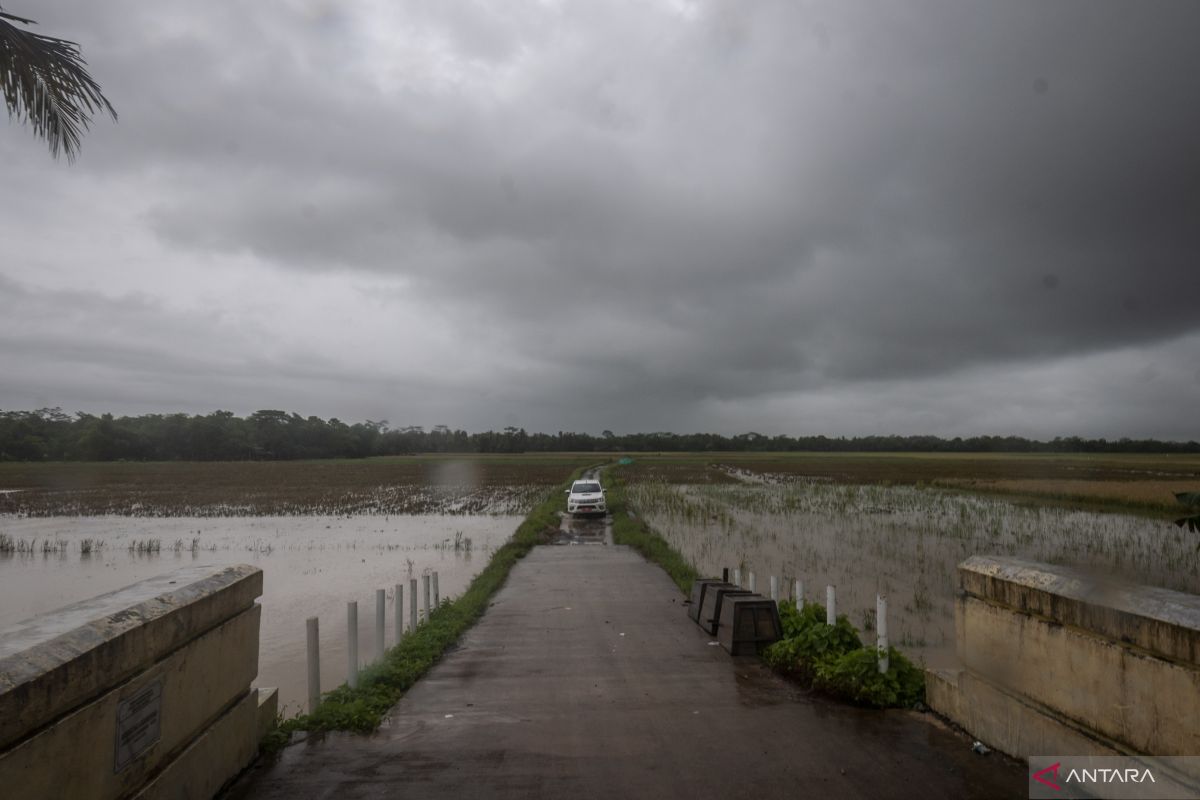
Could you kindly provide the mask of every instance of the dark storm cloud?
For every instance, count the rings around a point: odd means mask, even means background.
[[[957,432],[995,425],[1045,432],[1027,420],[1069,402],[1070,388],[1039,394],[1034,414],[995,386],[1030,376],[1085,385],[1082,363],[1103,374],[1126,353],[1171,354],[1163,373],[1187,376],[1200,320],[1194,301],[1200,293],[1200,54],[1193,41],[1200,10],[1194,3],[670,3],[377,5],[301,2],[252,5],[75,4],[63,1],[41,11],[43,25],[78,40],[122,113],[120,126],[97,125],[75,170],[96,182],[127,186],[142,205],[136,219],[164,251],[194,261],[248,258],[299,283],[326,275],[399,284],[373,293],[381,302],[418,303],[439,320],[397,343],[399,350],[473,351],[484,342],[497,373],[482,373],[474,401],[466,374],[451,377],[462,424],[497,424],[510,413],[530,428],[672,427],[758,428],[756,413],[777,427],[938,426],[930,402],[951,408]],[[1184,378],[1165,409],[1095,385],[1111,401],[1088,411],[1089,432],[1120,434],[1130,407],[1170,419],[1169,435],[1188,435],[1184,409],[1200,392]],[[877,399],[860,415],[850,411],[855,390]],[[408,383],[435,386],[439,376],[425,370]],[[411,372],[377,367],[403,385]]]

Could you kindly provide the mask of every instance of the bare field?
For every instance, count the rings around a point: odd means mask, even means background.
[[[1113,506],[1134,511],[1165,512],[1176,516],[1183,510],[1174,499],[1177,493],[1200,490],[1200,479],[1184,480],[1161,480],[1149,479],[1132,481],[1076,479],[1004,479],[998,480],[952,479],[937,481],[935,485],[981,493],[997,494],[1069,504]]]
[[[587,453],[517,456],[425,456],[370,459],[276,462],[154,462],[0,464],[0,514],[31,516],[84,516],[107,515],[166,517],[182,516],[197,517],[368,514],[524,514],[543,498],[546,491],[563,480],[575,468],[598,460]]]
[[[857,485],[934,485],[980,493],[1018,496],[1024,500],[1097,509],[1107,508],[1167,516],[1179,511],[1174,492],[1200,490],[1200,456],[1143,454],[1124,455],[933,453],[711,453],[634,456],[634,463],[625,468],[631,481],[655,481],[692,484],[736,483],[748,476],[767,483],[810,481]]]

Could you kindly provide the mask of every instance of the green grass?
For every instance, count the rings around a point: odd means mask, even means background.
[[[339,730],[366,733],[376,729],[385,715],[404,694],[485,611],[493,595],[502,587],[515,564],[537,544],[547,541],[548,535],[559,527],[559,512],[565,510],[565,490],[570,484],[569,479],[528,515],[509,541],[495,552],[488,564],[458,599],[444,602],[432,612],[428,621],[404,636],[400,642],[387,652],[382,662],[360,672],[359,686],[353,689],[344,684],[326,694],[315,712],[282,721],[262,742],[264,752],[276,752],[287,744],[294,732]],[[581,473],[580,469],[572,474],[572,480]]]
[[[655,532],[639,517],[631,516],[627,503],[624,478],[621,474],[622,467],[611,467],[605,470],[603,481],[607,492],[608,507],[612,518],[613,543],[632,547],[649,560],[659,565],[674,581],[685,595],[690,595],[693,581],[699,576],[694,566]]]

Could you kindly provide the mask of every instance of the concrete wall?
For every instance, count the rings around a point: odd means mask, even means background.
[[[257,670],[262,571],[252,566],[185,568],[37,617],[0,634],[0,786],[5,797],[113,800],[117,798],[210,798],[253,759],[260,736],[260,721],[275,714],[273,691],[249,689]]]
[[[957,651],[964,670],[931,670],[927,676],[927,703],[989,745],[1022,759],[1034,755],[1142,755],[1165,756],[1200,755],[1200,597],[1127,583],[1075,569],[1008,558],[976,556],[959,565],[960,592],[956,602]]]

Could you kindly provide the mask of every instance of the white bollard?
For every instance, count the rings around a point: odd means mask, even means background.
[[[399,644],[403,636],[404,616],[404,601],[403,586],[400,582],[395,585],[395,606],[394,617],[395,639],[396,644]]]
[[[433,597],[434,609],[440,608],[439,576],[436,571],[432,575]]]
[[[772,601],[778,601],[779,587],[779,579],[773,575],[769,579],[769,583],[770,591],[769,596]]]
[[[756,591],[756,580],[755,573],[751,570],[748,574],[748,590],[752,593]]]
[[[736,587],[741,588],[741,572],[740,567],[736,567],[738,568],[734,568],[733,575],[733,583]]]
[[[424,606],[424,619],[427,623],[430,619],[431,607],[431,578],[429,574],[422,575],[423,584]]]
[[[308,713],[314,713],[320,701],[320,672],[319,649],[319,626],[317,617],[309,617],[307,621],[307,656],[308,690]]]
[[[835,585],[827,585],[826,594],[826,599],[827,611],[826,616],[828,625],[834,625],[836,621]]]
[[[418,625],[418,616],[419,612],[418,605],[418,597],[417,580],[414,578],[410,580],[410,632],[415,631]]]
[[[377,589],[376,594],[375,641],[375,662],[382,662],[386,648],[385,641],[385,615],[386,593],[384,589]]]
[[[877,637],[878,669],[879,673],[887,673],[889,666],[887,624],[887,604],[886,597],[878,594],[877,599],[876,619]]]
[[[803,581],[799,579],[796,579],[794,584],[793,597],[795,606],[798,611],[802,610],[804,601],[803,590]]]
[[[358,684],[358,626],[357,601],[352,601],[347,603],[348,645],[348,666],[347,685],[351,688],[356,688]]]

